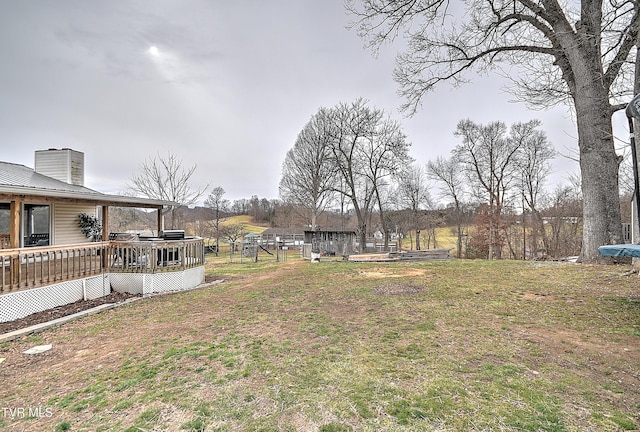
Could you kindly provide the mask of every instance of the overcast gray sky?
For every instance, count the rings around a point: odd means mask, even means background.
[[[33,152],[39,149],[68,147],[85,152],[86,186],[107,193],[120,193],[146,158],[173,152],[181,158],[185,167],[198,164],[193,180],[193,188],[223,186],[229,199],[250,197],[277,198],[282,161],[302,127],[319,108],[364,97],[402,122],[412,148],[411,154],[421,165],[439,155],[447,156],[457,143],[452,131],[463,117],[482,123],[500,119],[508,124],[539,117],[551,142],[564,154],[576,149],[575,126],[565,106],[549,111],[529,111],[500,88],[507,83],[496,77],[479,78],[461,88],[453,89],[445,85],[425,97],[419,113],[408,120],[398,111],[401,101],[392,74],[397,47],[388,46],[375,59],[354,30],[346,29],[351,19],[340,0],[133,0],[5,0],[0,3],[0,159],[33,167]],[[577,172],[577,164],[559,157],[552,180],[561,182],[568,172]]]

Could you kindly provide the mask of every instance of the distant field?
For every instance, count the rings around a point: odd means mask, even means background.
[[[393,264],[324,262],[313,264],[292,258],[283,263],[271,259],[241,263],[210,256],[207,266],[208,277],[225,279],[224,283],[188,292],[152,297],[0,346],[0,398],[4,408],[40,408],[41,416],[0,416],[0,429],[11,431],[317,431],[321,432],[366,431],[636,431],[640,426],[640,298],[637,277],[624,276],[625,267],[510,261],[459,260]],[[50,343],[53,349],[35,357],[22,354],[27,348]]]
[[[240,215],[226,218],[222,221],[222,225],[243,224],[247,233],[261,234],[268,227],[254,224],[253,217],[248,215]]]
[[[435,247],[432,241],[429,248],[447,248],[452,249],[451,255],[455,257],[457,239],[456,235],[452,233],[451,227],[444,227],[440,228],[436,228],[436,242]],[[403,243],[402,245],[403,249],[409,249],[412,243],[408,235],[403,239]],[[421,248],[426,249],[427,244],[424,232],[421,236]],[[415,233],[412,233],[413,239],[412,237],[414,248],[415,246]]]

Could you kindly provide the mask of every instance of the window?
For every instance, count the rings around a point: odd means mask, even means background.
[[[6,203],[0,203],[0,234],[4,234],[8,235],[10,232],[10,204]]]
[[[23,220],[23,224],[24,246],[44,246],[49,244],[50,222],[50,205],[26,204],[24,205]]]

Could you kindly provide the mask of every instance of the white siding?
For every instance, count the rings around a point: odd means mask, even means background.
[[[97,211],[95,206],[91,205],[67,204],[57,203],[53,205],[53,240],[52,245],[63,245],[90,242],[81,231],[78,222],[78,215],[83,212],[90,215],[97,216]]]
[[[40,150],[35,152],[35,171],[41,174],[75,185],[84,185],[84,153],[69,149],[51,149],[49,150]]]

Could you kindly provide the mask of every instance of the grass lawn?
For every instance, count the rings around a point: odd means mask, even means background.
[[[611,431],[640,429],[640,280],[621,275],[628,268],[551,263],[468,261],[387,264],[327,262],[312,264],[289,258],[288,262],[229,263],[227,258],[211,259],[206,272],[225,278],[225,283],[189,292],[149,298],[14,342],[0,345],[0,400],[0,429],[19,431],[381,431]],[[21,352],[40,343],[54,346],[44,354],[29,356]]]

